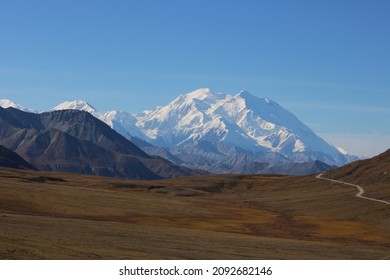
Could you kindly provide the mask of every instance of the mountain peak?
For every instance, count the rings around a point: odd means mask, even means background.
[[[234,96],[235,99],[240,98],[246,101],[246,102],[253,103],[258,103],[261,99],[256,96],[252,95],[252,94],[245,90],[243,90]]]
[[[243,90],[239,92],[236,96],[239,96],[245,99],[245,98],[250,97],[255,97],[247,91],[245,90]]]
[[[1,99],[0,102],[0,106],[4,108],[7,108],[12,107],[14,108],[19,105],[17,104],[12,101],[8,99]]]
[[[185,94],[185,96],[191,99],[195,99],[194,98],[202,100],[208,97],[213,95],[211,89],[207,88],[201,88],[199,89],[189,93]]]
[[[239,92],[235,97],[240,97],[245,100],[251,101],[255,101],[255,100],[259,101],[260,100],[267,104],[273,104],[274,102],[270,99],[268,97],[260,98],[256,96],[252,95],[252,94],[245,90],[243,90]]]
[[[0,102],[0,107],[7,108],[14,108],[22,111],[36,113],[37,111],[25,108],[25,107],[12,101],[8,99],[1,99]]]
[[[85,101],[83,100],[75,100],[73,101],[67,101],[62,103],[58,105],[52,109],[53,111],[60,110],[70,110],[68,109],[84,111],[88,112],[92,114],[96,112],[96,109]]]

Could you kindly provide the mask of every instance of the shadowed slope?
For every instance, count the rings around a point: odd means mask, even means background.
[[[19,169],[26,169],[37,170],[32,165],[27,162],[21,157],[17,154],[11,151],[0,145],[0,165],[1,167],[5,167]]]
[[[155,157],[151,157],[125,138],[113,130],[107,125],[86,112],[73,110],[57,111],[40,114],[27,113],[11,108],[5,110],[0,107],[0,143],[10,149],[15,151],[39,169],[44,170],[74,172],[78,173],[137,179],[156,179],[199,174],[192,170],[174,165],[168,161]]]

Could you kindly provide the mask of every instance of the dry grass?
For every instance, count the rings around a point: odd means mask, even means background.
[[[256,176],[220,175],[182,178],[173,180],[151,181],[129,181],[90,176],[58,173],[20,171],[0,168],[0,259],[7,259],[381,259],[390,257],[390,208],[373,202],[361,200],[353,197],[355,190],[310,177]]]

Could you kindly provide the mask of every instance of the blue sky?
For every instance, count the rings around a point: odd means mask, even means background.
[[[66,100],[84,99],[101,111],[115,109],[136,112],[166,104],[178,95],[204,87],[226,93],[235,93],[244,89],[259,97],[268,97],[291,111],[325,139],[355,154],[373,155],[390,148],[390,16],[390,2],[374,0],[300,1],[222,0],[98,1],[40,1],[0,0],[0,98],[8,98],[30,108],[46,110]]]

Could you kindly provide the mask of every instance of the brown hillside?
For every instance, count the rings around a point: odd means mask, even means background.
[[[376,198],[385,199],[390,200],[390,150],[387,151],[379,155],[369,159],[357,161],[349,164],[342,167],[325,173],[324,177],[340,180],[364,186],[366,192]]]
[[[390,208],[385,205],[356,198],[354,189],[311,177],[296,177],[253,175],[214,175],[155,181],[131,181],[73,174],[0,169],[0,259],[7,259],[386,259],[390,258]]]

